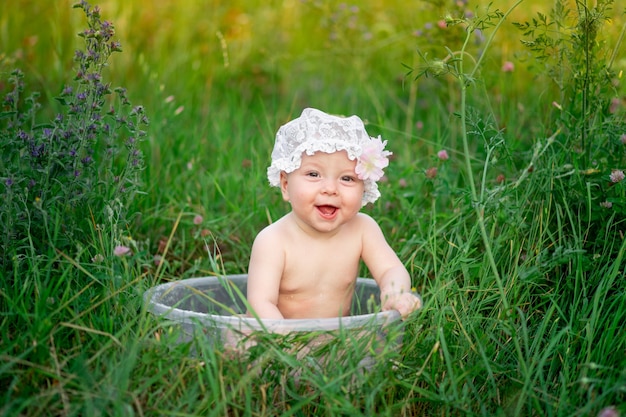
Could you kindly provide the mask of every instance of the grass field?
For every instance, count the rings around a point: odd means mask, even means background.
[[[112,22],[123,52],[113,54],[102,74],[108,84],[125,87],[132,104],[142,105],[150,122],[138,147],[143,161],[136,193],[118,213],[107,205],[89,205],[81,212],[43,210],[38,195],[12,201],[12,189],[26,152],[2,143],[2,277],[0,293],[0,414],[8,416],[189,416],[420,415],[543,416],[626,416],[626,222],[626,89],[625,8],[618,2],[506,0],[493,2],[364,0],[355,4],[325,0],[216,1],[96,0],[103,19]],[[224,349],[211,347],[202,338],[180,345],[176,327],[149,315],[142,304],[142,292],[158,283],[197,276],[246,273],[251,243],[259,229],[288,212],[278,190],[269,187],[265,174],[277,128],[309,106],[338,114],[362,116],[370,134],[388,140],[393,159],[380,186],[382,199],[362,209],[377,219],[426,302],[423,309],[405,320],[402,348],[377,351],[375,365],[365,373],[355,365],[362,349],[349,349],[348,339],[336,342],[346,355],[341,365],[323,371],[289,351],[290,341],[268,338],[248,355],[234,360]],[[69,1],[10,0],[0,3],[0,94],[7,96],[10,70],[22,68],[27,91],[39,91],[42,106],[32,126],[54,119],[61,106],[56,98],[73,79],[75,50],[83,47],[84,14]],[[8,101],[2,102],[1,140],[12,141]],[[18,236],[11,230],[13,218],[43,232]],[[82,220],[87,226],[68,238],[65,231]],[[30,223],[36,214],[47,221],[38,229]],[[115,248],[128,247],[131,253],[117,257]],[[437,157],[445,149],[450,159]]]

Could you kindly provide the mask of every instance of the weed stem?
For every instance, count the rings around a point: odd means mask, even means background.
[[[461,92],[461,109],[460,113],[461,121],[461,134],[462,138],[465,167],[467,178],[471,193],[471,200],[477,216],[478,222],[488,261],[494,275],[505,311],[509,312],[509,305],[499,271],[495,261],[488,233],[485,224],[483,203],[478,196],[474,179],[469,147],[469,143],[467,133],[467,109],[466,105],[467,97],[467,89],[476,72],[477,72],[486,53],[499,28],[510,14],[523,0],[518,0],[502,17],[497,24],[486,43],[483,51],[469,76],[465,76],[463,69],[465,51],[469,43],[472,31],[468,30],[466,38],[459,55],[459,69],[458,76]]]

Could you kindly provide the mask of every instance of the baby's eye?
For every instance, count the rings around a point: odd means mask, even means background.
[[[352,182],[356,181],[355,177],[351,176],[343,176],[342,175],[341,180],[347,182]]]
[[[318,172],[312,171],[311,172],[307,172],[306,175],[312,177],[316,178],[320,176]]]

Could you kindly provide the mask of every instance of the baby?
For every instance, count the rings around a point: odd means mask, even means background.
[[[279,186],[284,200],[290,203],[291,211],[280,219],[262,230],[256,237],[252,249],[248,272],[247,298],[252,311],[262,319],[327,318],[349,315],[361,258],[380,287],[383,310],[398,310],[403,318],[422,306],[420,298],[412,293],[410,275],[386,240],[378,224],[369,216],[358,211],[367,203],[376,201],[380,195],[376,181],[381,178],[391,153],[385,150],[386,141],[369,137],[360,118],[353,116],[346,118],[329,115],[316,109],[306,108],[300,117],[289,122],[278,130],[268,175],[271,186]]]

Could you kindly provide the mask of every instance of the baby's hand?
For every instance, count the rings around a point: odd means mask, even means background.
[[[422,301],[420,297],[414,293],[408,292],[403,292],[399,293],[382,293],[381,295],[383,310],[397,310],[402,315],[402,319],[406,319],[410,313],[422,307]]]

